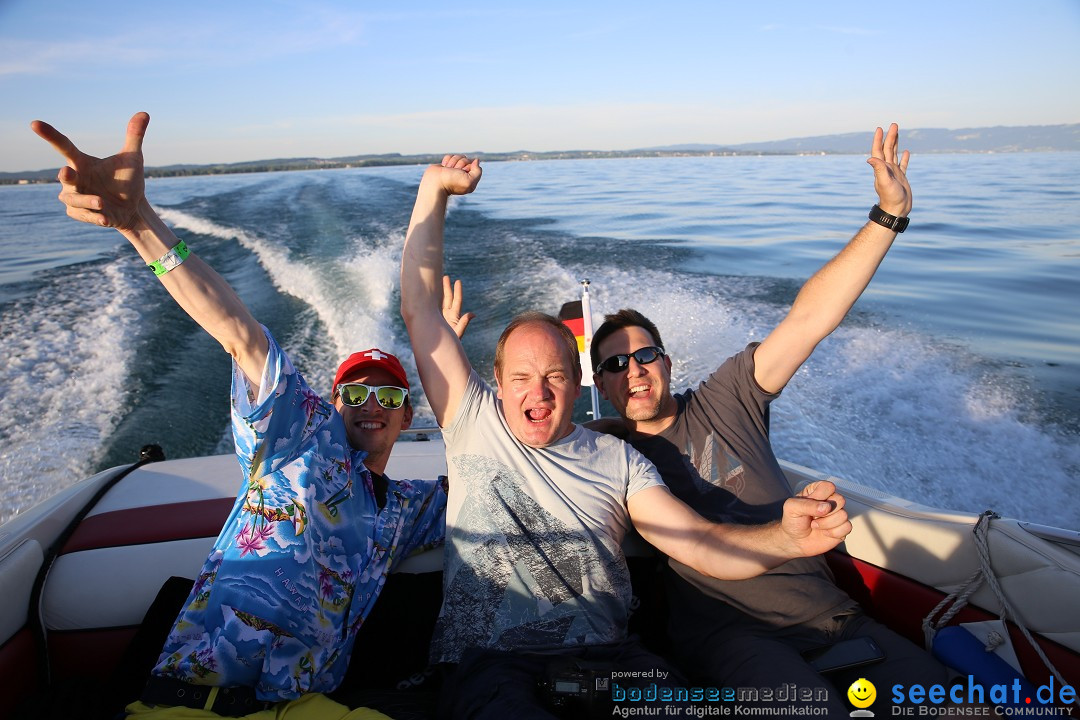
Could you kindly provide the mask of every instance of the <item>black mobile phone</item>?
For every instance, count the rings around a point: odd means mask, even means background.
[[[848,640],[841,641],[832,645],[807,650],[802,653],[803,658],[817,671],[821,673],[862,666],[882,661],[886,656],[884,652],[871,637],[859,637]]]

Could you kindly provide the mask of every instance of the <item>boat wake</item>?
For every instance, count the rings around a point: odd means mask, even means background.
[[[772,409],[772,438],[780,458],[927,504],[974,512],[990,508],[1006,516],[1068,528],[1080,528],[1080,507],[1073,500],[1080,476],[1080,446],[1074,431],[1055,425],[1030,383],[1000,364],[906,324],[866,298],[796,375]],[[210,428],[178,454],[204,454],[227,449],[226,356],[194,326],[171,307],[154,278],[124,244],[106,259],[38,273],[39,291],[6,304],[0,336],[0,392],[6,400],[0,424],[1,521],[119,457],[128,458],[144,439],[175,435],[178,425]],[[175,196],[160,214],[198,253],[206,252],[287,350],[312,386],[325,393],[341,358],[374,345],[398,354],[410,375],[418,424],[432,424],[398,308],[398,270],[411,188],[391,183],[370,184],[361,174],[335,176],[344,186],[297,175],[255,192],[242,188],[195,198]],[[477,213],[468,199],[452,203],[446,257],[449,274],[465,282],[467,308],[477,313],[463,344],[479,374],[491,381],[494,345],[508,319],[533,308],[553,313],[580,294],[579,279],[590,278],[596,325],[606,312],[633,306],[657,322],[673,361],[673,387],[678,390],[703,380],[728,356],[763,336],[781,320],[802,281],[768,277],[719,275],[684,246],[611,237],[576,237],[537,223]],[[216,369],[196,399],[184,385],[188,362]],[[288,219],[261,222],[283,203],[294,209]],[[588,420],[586,399],[578,405],[577,421]],[[108,443],[137,445],[109,455]],[[163,352],[174,362],[168,369],[158,367]],[[384,217],[400,217],[402,225],[384,224]]]
[[[0,416],[0,478],[4,478],[4,498],[0,508],[0,522],[86,476],[102,452],[102,440],[115,428],[130,401],[128,379],[141,332],[137,298],[140,291],[134,273],[146,271],[141,264],[126,257],[101,264],[86,264],[44,274],[42,290],[5,308],[4,323],[0,331],[0,352],[6,360],[0,366],[0,390],[5,410]]]

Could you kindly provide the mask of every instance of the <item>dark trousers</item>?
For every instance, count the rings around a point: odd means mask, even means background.
[[[846,701],[847,689],[858,679],[865,678],[877,687],[879,717],[891,703],[890,688],[895,684],[948,685],[948,670],[926,651],[859,611],[822,620],[813,624],[781,628],[766,625],[744,615],[735,621],[730,607],[706,595],[673,572],[667,572],[670,609],[669,627],[673,657],[690,676],[726,688],[775,689],[793,684],[799,689],[824,690],[828,700],[802,703],[828,707],[828,717],[846,717],[853,708]],[[886,660],[874,664],[819,675],[800,655],[806,650],[861,636],[871,636],[885,653]],[[764,703],[741,703],[760,706]]]
[[[549,686],[549,680],[593,673],[611,683],[619,683],[621,687],[644,687],[650,684],[669,687],[685,685],[684,680],[672,664],[647,650],[635,638],[618,643],[568,648],[547,652],[515,652],[479,649],[467,651],[461,661],[444,681],[439,717],[457,720],[492,718],[496,720],[535,718],[584,718],[613,716],[609,693],[598,694],[599,701],[591,705],[583,699],[562,695]],[[628,673],[641,673],[645,677],[631,677]],[[596,678],[589,674],[586,681],[591,682]]]

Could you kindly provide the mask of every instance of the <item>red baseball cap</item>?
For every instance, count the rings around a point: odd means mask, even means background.
[[[393,355],[374,348],[368,350],[352,354],[340,365],[336,373],[333,385],[334,392],[338,385],[351,375],[355,375],[360,370],[371,368],[380,368],[389,372],[404,388],[409,388],[409,383],[405,372],[398,358]]]

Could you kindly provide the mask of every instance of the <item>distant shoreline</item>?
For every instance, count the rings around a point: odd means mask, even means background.
[[[333,169],[426,165],[440,162],[444,155],[405,155],[391,156],[379,155],[327,160],[314,158],[257,161],[222,164],[146,167],[144,175],[148,178],[156,178]],[[475,153],[485,162],[497,162],[590,159],[738,156],[777,156],[847,154],[852,153],[742,151],[718,149],[706,151],[567,151],[494,153]],[[0,185],[57,183],[54,169],[19,173],[0,173]]]
[[[307,160],[265,161],[211,165],[149,167],[144,171],[147,178],[159,178],[273,172],[423,165],[441,162],[443,155],[419,155],[388,159],[375,157],[368,159],[362,157],[346,161],[313,159]],[[484,162],[505,162],[588,159],[706,157],[821,156],[861,154],[848,152],[808,151],[801,152],[716,150],[712,151],[623,151],[516,153],[476,153]],[[54,169],[29,173],[6,173],[2,174],[22,177],[0,177],[0,185],[28,185],[58,183]],[[918,151],[922,154],[1028,154],[1040,152],[1076,152],[1065,150],[990,151],[953,151]],[[39,175],[48,172],[47,178]]]
[[[614,151],[580,150],[538,152],[522,151],[488,153],[476,152],[477,156],[488,162],[587,159],[765,156],[865,155],[870,136],[866,133],[841,134],[726,146],[701,144],[690,144]],[[988,154],[1080,151],[1080,123],[1063,125],[975,128],[954,130],[936,129],[914,129],[901,132],[901,145],[912,152],[920,154]],[[350,156],[325,159],[310,158],[269,159],[231,163],[191,165],[172,165],[146,168],[147,178],[217,175],[251,173],[429,164],[439,162],[443,155],[386,153]],[[0,172],[0,185],[56,183],[55,168],[35,171]]]

